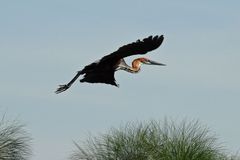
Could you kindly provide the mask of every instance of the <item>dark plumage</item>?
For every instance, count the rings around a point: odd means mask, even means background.
[[[126,57],[139,54],[145,54],[148,52],[158,48],[162,43],[164,38],[162,34],[161,36],[149,36],[149,37],[142,40],[138,40],[135,42],[125,45],[121,47],[116,51],[110,54],[105,56],[98,61],[92,63],[86,66],[80,71],[79,70],[77,74],[76,75],[68,84],[64,85],[60,85],[60,86],[56,91],[56,93],[60,93],[68,89],[76,80],[79,76],[83,74],[84,75],[83,79],[80,80],[80,82],[99,83],[103,83],[110,84],[116,86],[118,86],[115,81],[114,74],[116,70],[125,70],[132,73],[134,72],[138,72],[140,70],[140,66],[143,62],[143,64],[148,64],[163,65],[165,64],[158,63],[145,58],[139,58],[134,60],[133,62],[133,66],[131,67],[126,64],[123,58]]]

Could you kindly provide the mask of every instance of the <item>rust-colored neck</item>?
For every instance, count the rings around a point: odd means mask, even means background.
[[[121,59],[119,62],[119,64],[117,66],[116,70],[124,70],[131,73],[136,73],[140,71],[141,62],[140,59],[136,59],[132,62],[132,66],[127,65],[125,61],[123,60],[125,59]]]
[[[138,72],[140,69],[142,63],[141,62],[139,59],[135,59],[132,63],[132,67],[133,71]]]

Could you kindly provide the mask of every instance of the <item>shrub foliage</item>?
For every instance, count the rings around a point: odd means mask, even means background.
[[[31,139],[27,134],[24,129],[24,126],[20,124],[16,121],[8,122],[4,120],[4,117],[1,121],[0,119],[0,160],[24,160],[28,159],[31,153],[30,147],[29,144],[31,140]]]
[[[200,125],[198,121],[193,121],[189,123],[185,121],[179,122],[177,124],[171,121],[166,120],[162,122],[153,121],[142,123],[129,123],[119,128],[112,128],[107,134],[103,134],[97,137],[91,137],[86,141],[80,144],[75,143],[77,149],[69,159],[76,160],[227,160],[232,159],[227,157],[222,148],[217,142],[215,135],[211,134],[208,128]]]

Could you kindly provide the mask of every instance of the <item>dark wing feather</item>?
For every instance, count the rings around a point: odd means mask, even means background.
[[[162,34],[161,36],[149,36],[149,37],[142,40],[138,40],[135,42],[125,45],[121,47],[116,51],[108,55],[103,57],[100,61],[100,63],[116,62],[122,58],[134,55],[141,54],[145,54],[148,52],[158,48],[162,43],[164,38]]]
[[[115,86],[119,86],[116,83],[116,81],[114,77],[114,72],[116,71],[112,70],[108,70],[104,71],[93,70],[93,71],[85,73],[84,77],[79,81],[81,82],[98,83],[104,83],[113,85]]]

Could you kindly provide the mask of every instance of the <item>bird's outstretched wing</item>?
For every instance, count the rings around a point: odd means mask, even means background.
[[[135,42],[125,45],[121,47],[116,51],[108,55],[103,57],[100,61],[100,63],[103,63],[111,61],[111,62],[115,62],[121,59],[122,58],[134,55],[141,54],[145,54],[148,52],[158,48],[162,43],[164,38],[162,34],[161,36],[149,36],[149,37],[142,40],[138,40]]]

